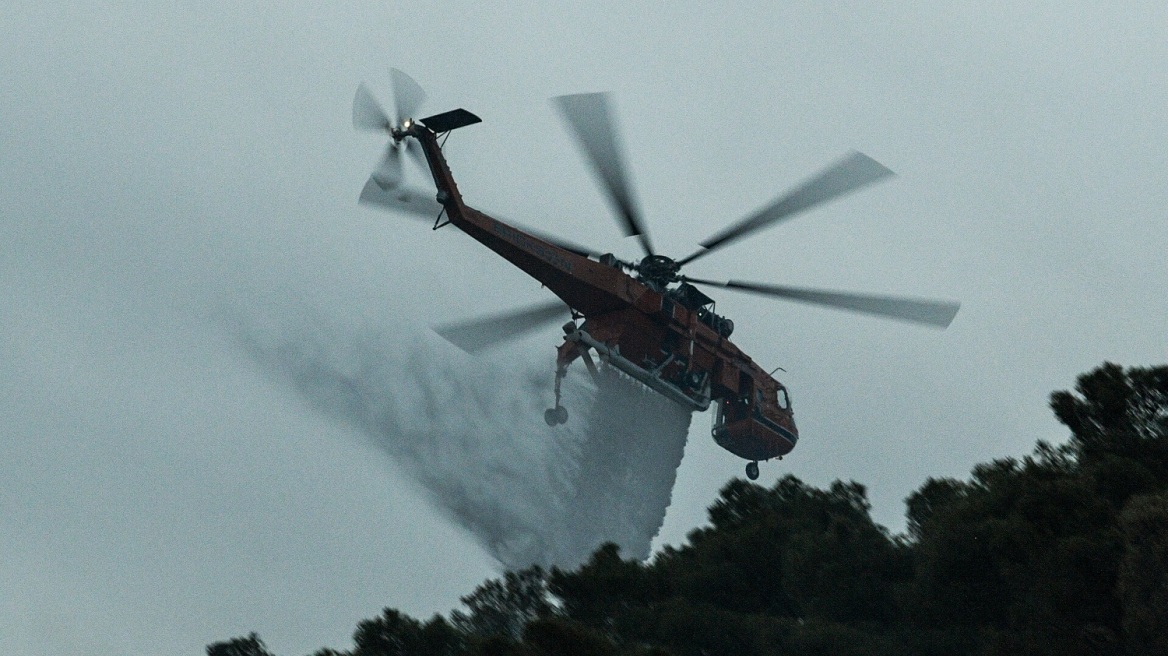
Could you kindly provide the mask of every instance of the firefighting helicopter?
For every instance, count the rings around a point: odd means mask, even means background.
[[[532,307],[436,328],[439,334],[470,353],[570,316],[556,357],[555,403],[543,417],[550,427],[567,422],[568,415],[561,403],[561,385],[570,364],[579,358],[595,377],[600,372],[592,355],[691,411],[704,411],[716,403],[712,437],[721,447],[748,461],[745,472],[752,481],[759,476],[758,462],[786,455],[798,440],[788,389],[729,340],[735,323],[714,311],[714,301],[697,286],[716,287],[946,328],[959,310],[959,303],[798,288],[733,280],[721,282],[682,275],[682,267],[797,214],[892,175],[891,171],[862,153],[853,152],[760,209],[701,242],[698,250],[678,260],[655,251],[627,175],[625,162],[606,93],[565,95],[552,100],[587,157],[625,235],[636,237],[644,254],[639,261],[628,261],[490,216],[465,204],[441,148],[452,131],[482,121],[464,108],[415,119],[426,94],[407,74],[391,68],[394,113],[391,117],[362,82],[353,101],[353,123],[357,129],[384,132],[390,137],[385,156],[363,188],[359,201],[432,219],[434,229],[454,225],[542,283],[559,299]],[[404,185],[403,152],[433,177],[436,195]]]

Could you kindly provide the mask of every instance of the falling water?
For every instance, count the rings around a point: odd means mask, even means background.
[[[571,415],[568,424],[550,429],[543,421],[543,411],[552,402],[553,363],[518,364],[471,357],[415,327],[394,330],[305,324],[259,329],[254,326],[240,330],[243,343],[255,359],[321,411],[360,430],[424,488],[442,512],[473,535],[504,567],[517,568],[532,564],[576,566],[603,542],[617,542],[628,557],[648,558],[651,542],[662,525],[685,444],[691,414],[612,369],[603,368],[593,381],[581,367],[575,367],[564,383],[564,405]]]

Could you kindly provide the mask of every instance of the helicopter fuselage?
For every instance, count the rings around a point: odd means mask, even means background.
[[[419,140],[437,189],[437,200],[444,208],[449,222],[539,281],[563,301],[583,323],[568,323],[557,356],[557,385],[570,362],[583,357],[590,370],[595,369],[589,352],[595,351],[599,358],[689,409],[702,411],[717,403],[713,436],[720,447],[753,462],[782,456],[792,450],[798,437],[786,389],[729,340],[729,324],[687,293],[686,285],[671,290],[654,280],[641,280],[626,273],[612,258],[605,263],[567,250],[465,205],[439,145],[437,133],[416,122],[399,136]]]

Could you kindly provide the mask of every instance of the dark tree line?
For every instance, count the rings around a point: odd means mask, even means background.
[[[872,521],[864,486],[848,481],[819,490],[788,475],[769,489],[738,479],[727,484],[709,510],[709,525],[691,532],[686,545],[664,550],[647,563],[623,559],[615,545],[604,545],[576,571],[533,568],[488,581],[462,600],[463,609],[422,622],[391,609],[358,625],[349,651],[320,650],[315,656],[749,655],[754,654],[892,655],[1105,654],[1139,656],[1168,654],[1168,366],[1124,369],[1109,363],[1079,378],[1075,391],[1054,392],[1050,407],[1072,435],[1064,446],[1039,443],[1031,455],[977,465],[968,480],[929,479],[907,499],[907,535],[893,535]],[[270,653],[254,634],[208,646],[208,656],[263,656]]]

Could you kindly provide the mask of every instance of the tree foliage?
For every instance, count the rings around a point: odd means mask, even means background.
[[[359,622],[353,637],[354,649],[350,652],[351,656],[450,656],[463,652],[463,634],[455,629],[442,616],[436,616],[424,624],[394,609],[386,608],[378,618]]]
[[[500,637],[519,641],[528,623],[551,615],[553,610],[547,594],[546,574],[540,566],[534,566],[519,572],[507,572],[502,580],[489,580],[461,600],[467,611],[455,611],[452,615],[452,622],[463,634],[485,638]]]
[[[237,637],[227,641],[214,643],[206,647],[207,656],[273,656],[266,648],[264,643],[254,631],[246,637]]]
[[[1168,654],[1168,496],[1162,493],[1131,498],[1120,518],[1124,541],[1124,553],[1121,561],[1117,592],[1123,611],[1123,629],[1129,640],[1133,654]]]
[[[906,535],[892,535],[872,521],[864,486],[839,480],[822,490],[787,475],[768,488],[741,480],[729,481],[709,509],[709,524],[690,533],[686,545],[665,548],[650,562],[623,559],[616,544],[604,545],[576,570],[530,568],[487,581],[461,600],[464,608],[423,623],[391,609],[358,624],[351,652],[320,651],[320,656],[454,655],[692,656],[770,654],[892,655],[1168,654],[1168,367],[1130,368],[1107,363],[1079,378],[1074,390],[1053,393],[1050,407],[1071,435],[1060,447],[1040,442],[1030,455],[978,464],[968,479],[930,478],[906,499]],[[257,635],[208,646],[208,656],[264,656],[268,653]]]

